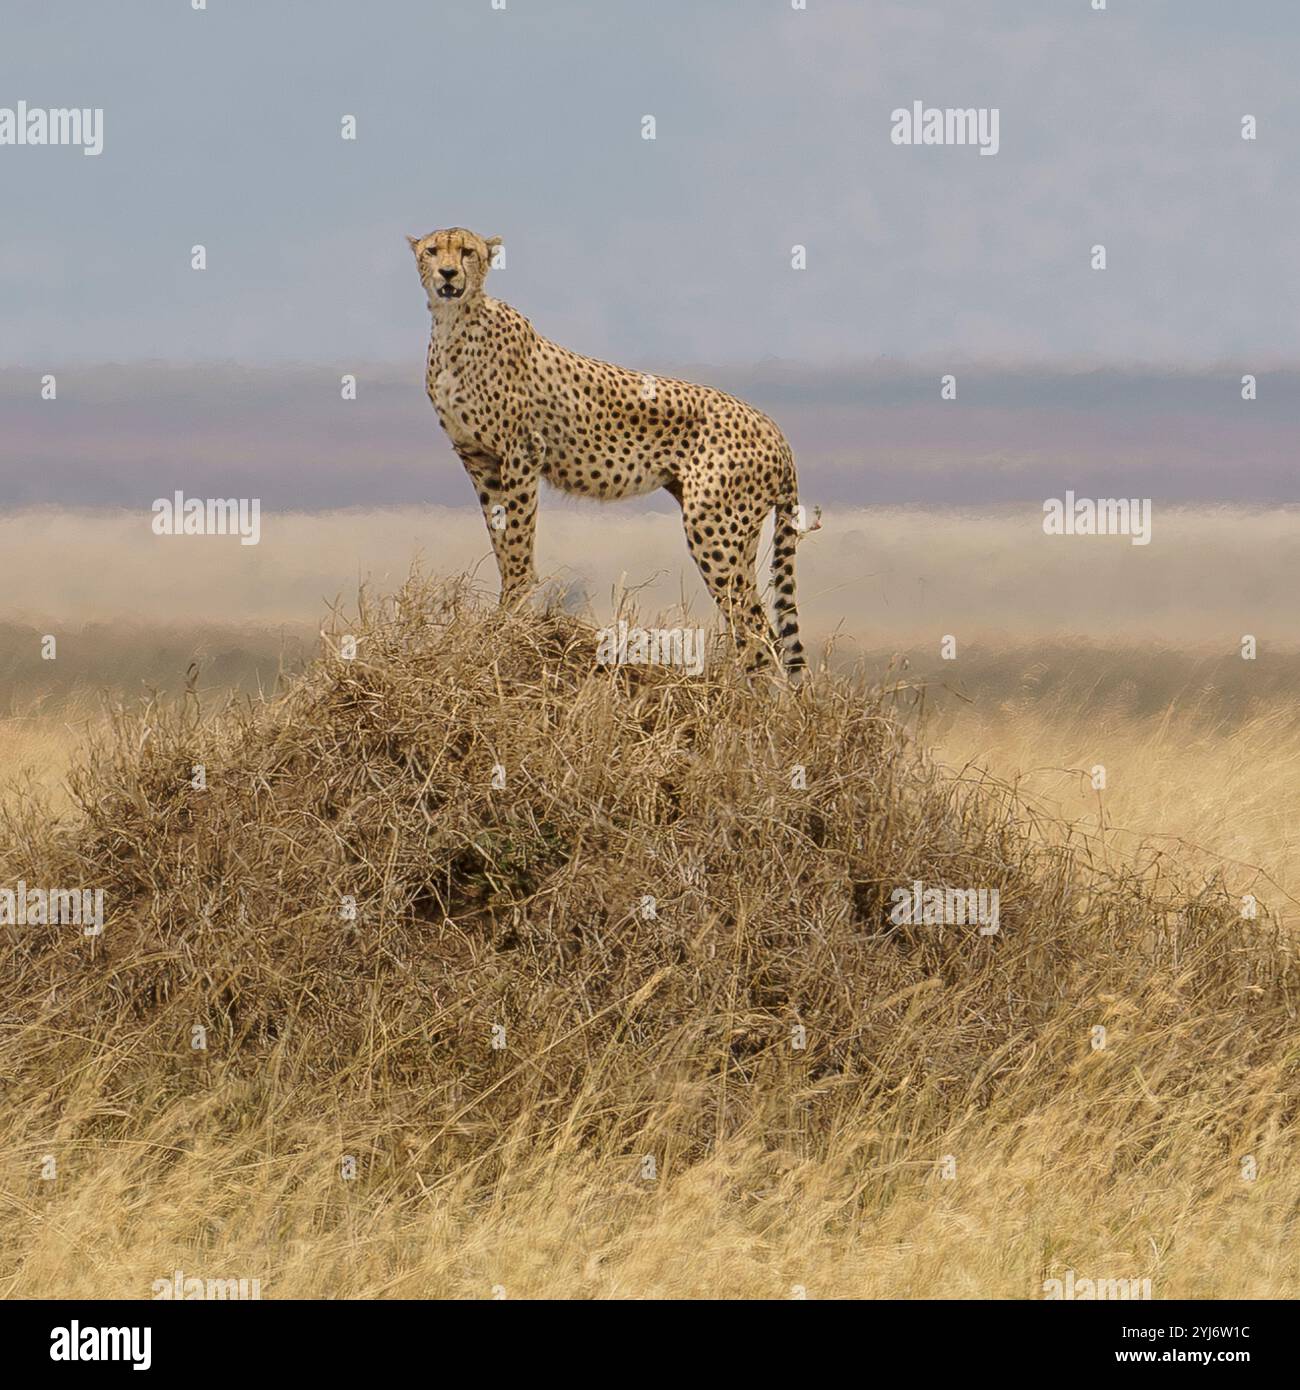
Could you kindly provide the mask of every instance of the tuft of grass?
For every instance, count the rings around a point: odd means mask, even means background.
[[[1156,1297],[1295,1293],[1297,974],[1293,945],[1265,906],[1249,921],[1222,884],[1093,853],[1091,840],[991,780],[952,777],[919,749],[890,695],[853,674],[817,671],[799,693],[749,682],[721,658],[701,678],[662,668],[600,668],[593,629],[563,612],[505,614],[452,585],[418,578],[329,627],[321,654],[282,695],[204,712],[196,694],[118,713],[69,775],[70,810],[18,797],[0,819],[0,885],[104,888],[108,921],[100,938],[67,926],[0,927],[0,1073],[10,1078],[0,1130],[0,1294],[141,1297],[174,1272],[261,1279],[264,1296],[786,1296],[1039,1296],[1048,1277],[1152,1278]],[[1001,931],[891,923],[891,892],[914,883],[999,891]]]

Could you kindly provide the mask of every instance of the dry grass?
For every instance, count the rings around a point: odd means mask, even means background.
[[[1155,874],[1172,865],[1185,877],[1220,878],[1232,894],[1266,897],[1291,935],[1300,932],[1300,707],[1290,698],[1230,724],[1208,723],[1183,710],[1142,718],[1083,718],[1056,705],[947,721],[931,741],[933,755],[970,778],[978,767],[1014,785],[1018,796],[1042,814],[1087,835],[1109,855]],[[1093,789],[1091,768],[1106,767],[1106,789]]]
[[[1294,1296],[1297,1290],[1296,960],[1275,916],[1243,921],[1230,885],[1169,859],[1158,872],[1050,821],[990,779],[953,778],[920,753],[892,699],[849,676],[821,672],[799,696],[749,688],[721,663],[705,677],[594,668],[592,630],[565,614],[504,616],[463,592],[416,583],[339,629],[361,636],[355,662],[327,652],[284,697],[205,716],[192,697],[120,715],[71,776],[72,809],[50,809],[37,790],[12,797],[0,831],[0,882],[105,888],[109,923],[99,940],[67,927],[3,927],[1,1071],[11,1079],[0,1139],[0,1294],[142,1297],[171,1272],[261,1279],[264,1296],[743,1296],[1040,1296],[1045,1277],[1151,1278],[1155,1296]],[[1000,889],[1001,935],[888,923],[889,890],[914,881]]]
[[[969,779],[983,771],[1014,785],[1017,796],[1051,822],[1089,836],[1095,854],[1105,854],[1157,875],[1172,864],[1186,877],[1221,877],[1232,893],[1266,896],[1293,935],[1300,926],[1300,652],[1275,649],[1256,662],[1218,653],[1147,645],[1097,646],[1076,642],[981,650],[947,666],[918,654],[907,677],[925,693],[924,741],[936,758]],[[1093,768],[1105,768],[1105,788],[1093,786]]]
[[[66,780],[95,720],[90,708],[72,709],[61,706],[56,714],[33,712],[0,719],[0,765],[5,771],[5,781],[12,788],[38,789],[52,808],[62,808],[70,804],[66,791]]]

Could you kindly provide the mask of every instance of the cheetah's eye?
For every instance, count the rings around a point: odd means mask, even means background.
[[[431,247],[425,247],[422,254],[427,257],[433,255],[435,248]]]
[[[462,258],[473,258],[478,253],[472,248],[465,248],[462,252]]]

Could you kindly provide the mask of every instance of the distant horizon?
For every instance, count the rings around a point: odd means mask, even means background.
[[[742,396],[771,415],[790,439],[800,468],[801,494],[809,505],[968,505],[1043,498],[1071,489],[1081,496],[1149,496],[1164,502],[1276,505],[1300,501],[1294,442],[1300,437],[1300,366],[1269,369],[1256,364],[1135,370],[1103,365],[1072,370],[1041,363],[1003,367],[955,359],[939,364],[881,359],[827,369],[770,361],[732,367],[684,362],[626,364],[707,382]],[[406,362],[269,365],[126,363],[0,369],[0,406],[6,419],[0,505],[139,506],[180,489],[194,496],[257,496],[278,509],[468,502],[470,488],[425,396],[423,348]],[[663,494],[624,505],[653,509],[674,506]],[[957,399],[941,400],[940,377],[956,377]],[[342,400],[343,374],[356,377],[356,400]],[[1243,400],[1241,378],[1255,377],[1256,400]],[[55,399],[42,399],[42,378],[53,375]]]

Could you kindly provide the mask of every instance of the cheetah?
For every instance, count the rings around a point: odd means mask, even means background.
[[[794,555],[800,529],[793,451],[774,422],[749,404],[712,387],[648,375],[580,355],[542,337],[521,313],[484,293],[485,280],[501,237],[483,238],[463,228],[453,228],[409,238],[432,317],[425,386],[439,420],[476,489],[499,569],[502,604],[515,605],[535,586],[534,545],[539,480],[572,494],[608,502],[665,489],[680,506],[689,551],[751,669],[769,665],[774,654],[795,680],[805,666],[796,610]],[[775,512],[772,564],[776,632],[769,621],[756,584],[755,564],[761,524],[772,508]]]

